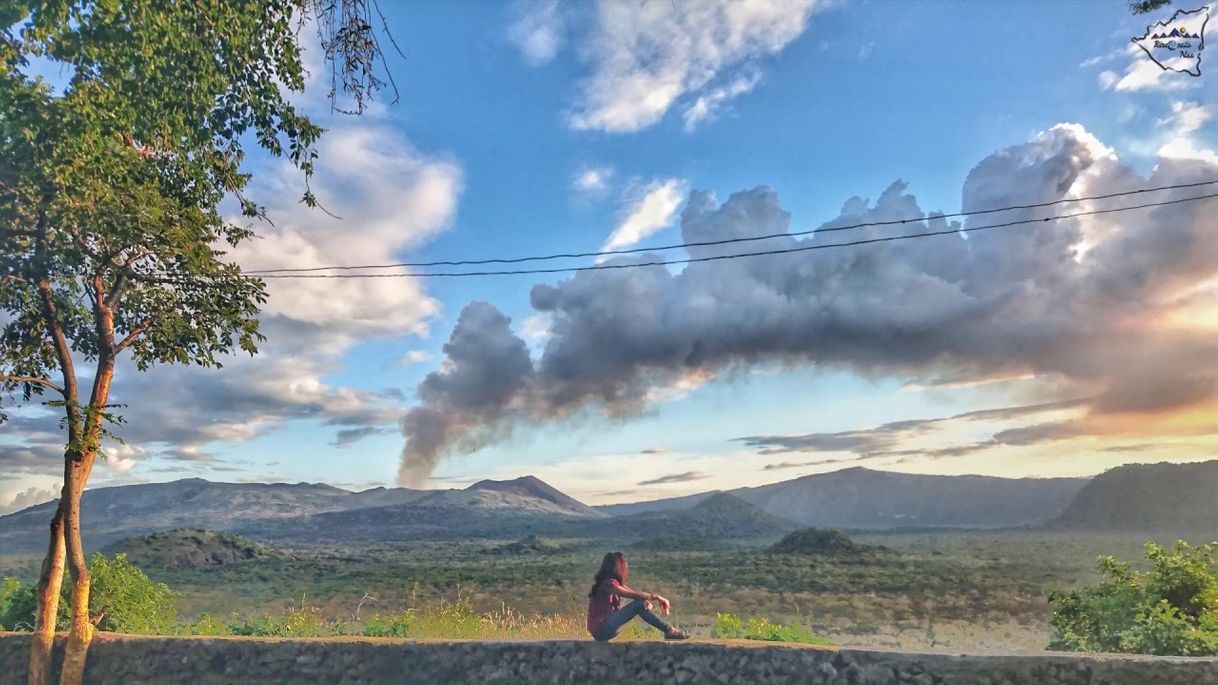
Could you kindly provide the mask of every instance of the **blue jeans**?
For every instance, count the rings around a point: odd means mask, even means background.
[[[636,599],[613,613],[599,630],[593,634],[593,638],[598,641],[607,641],[617,636],[624,625],[637,616],[642,618],[646,622],[666,634],[672,631],[672,627],[646,608],[645,601]]]

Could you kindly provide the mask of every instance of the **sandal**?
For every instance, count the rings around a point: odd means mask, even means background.
[[[687,633],[679,629],[674,629],[670,632],[665,634],[664,639],[667,640],[688,640],[691,636]]]

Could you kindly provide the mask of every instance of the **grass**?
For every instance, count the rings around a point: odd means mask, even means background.
[[[830,645],[830,641],[817,635],[807,626],[793,622],[788,624],[774,623],[765,618],[743,618],[737,615],[728,613],[718,613],[711,633],[712,637],[724,639],[738,639],[800,643],[818,645]]]

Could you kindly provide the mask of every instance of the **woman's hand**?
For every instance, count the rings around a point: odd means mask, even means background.
[[[664,614],[668,614],[670,610],[671,605],[669,600],[661,595],[657,595],[653,594],[652,599],[657,603],[658,603],[661,609]]]

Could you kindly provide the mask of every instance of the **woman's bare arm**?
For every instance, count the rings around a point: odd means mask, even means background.
[[[647,601],[652,601],[657,597],[652,593],[634,590],[622,584],[618,583],[617,588],[613,593],[620,596],[631,599],[637,599]]]
[[[626,598],[642,600],[646,602],[657,602],[665,613],[669,612],[670,604],[668,599],[658,594],[654,593],[633,590],[619,583],[615,594]]]

